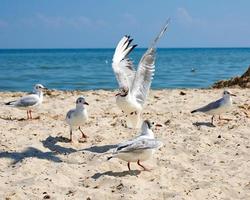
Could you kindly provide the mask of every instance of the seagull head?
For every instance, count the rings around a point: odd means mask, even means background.
[[[233,94],[228,90],[224,90],[223,93],[223,97],[226,97],[235,96],[237,95]]]
[[[142,122],[141,131],[141,135],[147,135],[151,137],[152,138],[154,138],[154,134],[152,130],[151,131],[152,127],[152,123],[148,120],[144,120],[143,124]]]
[[[36,92],[40,92],[47,89],[46,87],[45,87],[41,84],[36,84],[34,87],[34,91]]]
[[[119,92],[114,96],[119,96],[124,97],[128,95],[129,89],[127,87],[123,87],[119,89]]]
[[[78,106],[89,105],[86,101],[84,97],[82,96],[81,96],[77,98],[76,103],[77,106],[80,105]]]

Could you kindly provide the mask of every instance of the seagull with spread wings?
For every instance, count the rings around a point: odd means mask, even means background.
[[[141,125],[141,113],[147,97],[151,84],[154,75],[155,67],[155,59],[156,45],[158,41],[166,31],[169,25],[170,19],[168,19],[166,23],[162,29],[153,42],[144,54],[141,59],[139,63],[137,71],[135,71],[132,60],[128,58],[129,53],[138,45],[131,45],[132,39],[128,36],[124,36],[119,42],[114,53],[112,67],[119,85],[119,91],[116,95],[116,102],[119,108],[124,112],[127,117],[127,126],[131,128],[139,128]]]

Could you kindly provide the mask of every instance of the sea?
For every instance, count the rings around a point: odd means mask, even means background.
[[[66,90],[77,90],[116,89],[118,86],[112,68],[112,57],[115,49],[0,49],[0,91],[32,91],[33,84],[40,83],[51,89]],[[155,75],[152,84],[152,89],[177,88],[208,88],[216,81],[223,79],[227,79],[244,73],[250,64],[250,48],[161,48],[157,50]],[[136,69],[141,57],[147,49],[135,49],[130,56],[133,61]]]

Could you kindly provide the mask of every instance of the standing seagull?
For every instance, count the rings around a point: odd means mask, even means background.
[[[220,116],[221,113],[227,112],[231,108],[232,104],[232,100],[231,96],[237,96],[233,94],[226,90],[223,93],[223,97],[216,101],[212,102],[205,106],[192,111],[190,112],[193,113],[198,112],[202,112],[206,114],[212,115],[211,121],[211,125],[212,123],[213,125],[214,115],[219,115],[219,119],[221,119]]]
[[[142,57],[139,63],[137,71],[134,70],[133,63],[128,57],[129,53],[138,45],[130,45],[133,39],[130,39],[130,36],[125,36],[121,39],[116,48],[115,52],[113,56],[113,60],[112,67],[119,85],[119,93],[116,94],[116,102],[119,108],[126,114],[127,118],[127,123],[128,127],[133,128],[139,128],[141,124],[141,118],[140,116],[148,93],[150,88],[154,73],[155,69],[155,59],[156,45],[158,41],[166,31],[169,24],[170,20],[169,18],[161,31],[147,50]]]
[[[84,105],[89,105],[85,100],[85,98],[81,96],[82,97],[77,98],[76,103],[76,108],[68,111],[66,117],[66,121],[70,126],[70,141],[72,141],[72,130],[76,128],[78,128],[82,134],[82,137],[79,141],[82,141],[81,139],[84,139],[85,142],[87,137],[85,134],[84,134],[80,127],[82,125],[88,120],[88,114],[86,108],[85,109]]]
[[[143,169],[148,171],[148,169],[141,164],[140,161],[144,161],[147,160],[153,155],[154,151],[162,145],[162,143],[154,138],[154,134],[151,129],[151,123],[147,120],[145,120],[142,125],[140,135],[133,139],[123,143],[119,144],[118,146],[111,157],[108,157],[108,161],[112,158],[118,158],[128,162],[127,166],[128,166],[129,171],[131,170],[130,167],[130,162],[137,162],[137,164],[143,168]]]
[[[43,90],[46,89],[48,89],[43,86],[44,85],[38,84],[37,83],[34,87],[34,94],[31,94],[23,97],[18,100],[8,102],[4,104],[7,105],[18,108],[23,110],[27,110],[27,119],[32,119],[32,117],[31,113],[33,108],[37,107],[42,104],[43,98]]]

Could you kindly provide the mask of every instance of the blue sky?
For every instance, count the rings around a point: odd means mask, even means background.
[[[0,48],[81,48],[114,47],[122,36],[126,34],[131,35],[135,40],[139,47],[146,47],[164,23],[169,16],[172,19],[170,27],[166,37],[161,40],[159,46],[162,47],[250,47],[250,0],[211,0],[207,1],[191,0],[86,0],[0,0]]]

